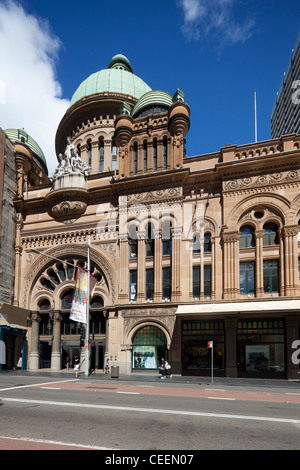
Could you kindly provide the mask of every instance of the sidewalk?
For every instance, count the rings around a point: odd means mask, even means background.
[[[112,377],[111,373],[106,374],[102,371],[97,371],[86,377],[84,372],[79,373],[78,379],[83,380],[102,380],[132,382],[143,382],[157,384],[165,383],[177,385],[181,384],[185,384],[201,386],[220,387],[252,387],[275,388],[283,388],[296,389],[300,394],[300,383],[298,379],[289,379],[291,380],[281,379],[251,378],[223,377],[214,377],[212,382],[211,377],[197,376],[189,376],[173,375],[171,379],[167,378],[161,381],[159,374],[154,372],[147,374],[146,372],[126,374],[120,374],[119,377]],[[39,369],[38,371],[18,370],[2,371],[0,374],[0,382],[2,374],[7,374],[24,376],[58,378],[65,379],[70,378],[76,378],[73,369],[63,369],[59,371],[53,371],[50,369]]]

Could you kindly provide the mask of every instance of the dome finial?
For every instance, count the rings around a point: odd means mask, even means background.
[[[125,70],[129,72],[133,73],[133,69],[131,65],[129,59],[128,61],[127,57],[122,54],[118,54],[114,56],[109,63],[107,68],[110,69],[116,68]]]

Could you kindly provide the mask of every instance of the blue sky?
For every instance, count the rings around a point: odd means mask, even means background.
[[[56,165],[54,146],[55,130],[74,92],[81,82],[91,74],[106,67],[113,56],[118,53],[126,55],[132,64],[135,74],[140,77],[153,89],[160,89],[173,94],[178,87],[184,92],[191,111],[191,127],[187,137],[187,155],[191,156],[214,152],[229,143],[240,145],[254,141],[254,89],[257,93],[258,140],[270,139],[270,118],[276,94],[281,82],[300,28],[300,2],[295,0],[155,0],[148,1],[92,0],[88,2],[63,0],[23,0],[19,2],[0,0],[0,99],[0,126],[4,129],[10,127],[23,127],[40,144],[47,158],[50,176]]]

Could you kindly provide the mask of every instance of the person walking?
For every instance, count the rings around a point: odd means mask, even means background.
[[[166,362],[162,356],[161,361],[161,379],[165,379],[166,377],[166,371],[165,364]]]
[[[108,374],[109,372],[109,358],[106,359],[105,368],[105,374]]]
[[[75,356],[74,363],[74,369],[76,377],[78,377],[79,367],[80,363],[79,358],[78,356]]]

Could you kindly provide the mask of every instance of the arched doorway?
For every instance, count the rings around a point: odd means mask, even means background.
[[[167,357],[167,339],[163,331],[159,328],[153,325],[147,325],[138,330],[133,337],[132,346],[132,370],[148,370],[159,369],[161,364],[161,357]]]

